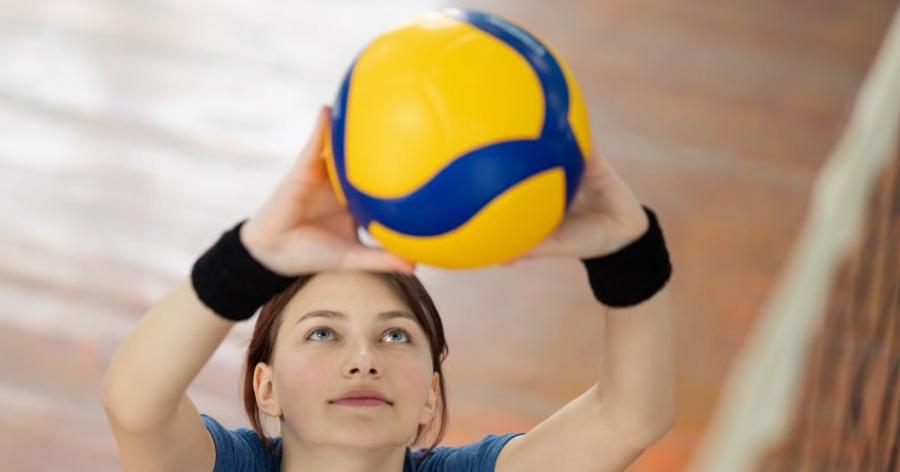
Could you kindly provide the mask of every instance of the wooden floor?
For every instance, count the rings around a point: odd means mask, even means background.
[[[99,399],[99,383],[114,351],[144,311],[187,274],[194,259],[226,228],[255,209],[308,136],[317,104],[333,100],[338,81],[360,46],[384,29],[421,11],[450,5],[433,1],[194,1],[33,0],[0,4],[0,419],[0,469],[14,471],[121,470]],[[814,176],[835,141],[897,2],[892,0],[794,2],[621,0],[546,2],[523,0],[454,3],[491,10],[513,19],[549,42],[570,64],[589,103],[595,142],[661,219],[676,267],[672,286],[677,342],[679,416],[675,428],[630,470],[681,470],[702,434],[726,372],[783,265],[805,211]],[[422,268],[420,273],[442,313],[451,351],[447,364],[451,423],[446,445],[465,443],[492,433],[527,430],[595,382],[602,314],[590,298],[585,276],[576,262],[533,261],[509,268],[459,272]],[[232,427],[246,424],[238,399],[240,360],[252,327],[246,322],[235,329],[189,389],[199,408]]]

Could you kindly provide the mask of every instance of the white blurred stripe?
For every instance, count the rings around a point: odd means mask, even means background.
[[[871,70],[863,83],[852,114],[843,135],[819,174],[808,216],[778,283],[745,347],[736,359],[724,388],[722,399],[701,446],[691,465],[691,470],[708,472],[757,470],[759,459],[788,432],[798,401],[798,389],[805,378],[803,370],[825,313],[829,292],[842,259],[858,240],[864,226],[868,203],[877,177],[897,151],[898,133],[900,129],[900,10],[898,8]]]

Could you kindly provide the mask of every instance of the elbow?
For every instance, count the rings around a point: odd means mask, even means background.
[[[654,411],[640,423],[641,427],[637,431],[641,432],[636,439],[645,446],[648,446],[656,442],[664,436],[674,425],[676,417],[676,410],[672,404],[664,408],[660,408]]]
[[[656,442],[672,429],[675,423],[677,415],[676,397],[673,391],[667,395],[663,395],[659,397],[650,405],[642,409],[642,414],[636,414],[636,423],[639,427],[638,431],[642,433],[639,438],[648,446]]]
[[[676,415],[675,408],[666,408],[653,411],[647,411],[640,415],[622,415],[625,417],[620,417],[616,423],[619,431],[622,437],[629,438],[631,443],[636,447],[640,449],[644,449],[655,443],[665,435],[674,426]]]
[[[107,371],[101,383],[100,392],[100,398],[103,405],[107,412],[109,413],[115,400],[115,384],[110,379],[109,371]]]
[[[107,370],[101,382],[100,396],[104,406],[108,406],[112,401],[114,397],[113,394],[113,390],[114,384],[110,377],[110,372],[111,371]]]
[[[108,414],[121,410],[126,398],[130,395],[125,387],[129,383],[115,376],[112,370],[108,368],[101,383],[100,396],[102,403]]]
[[[152,419],[145,413],[151,409],[139,407],[133,391],[119,383],[104,381],[101,388],[101,399],[108,421],[119,429],[133,433],[139,433],[152,428]]]
[[[122,398],[123,394],[117,385],[105,379],[102,385],[100,395],[101,399],[108,421],[119,426],[129,426],[123,429],[132,430],[134,421],[129,417],[128,410],[123,404]]]
[[[664,436],[667,432],[671,430],[674,425],[676,416],[674,409],[670,409],[659,414],[645,426],[641,440],[648,446],[656,442]]]

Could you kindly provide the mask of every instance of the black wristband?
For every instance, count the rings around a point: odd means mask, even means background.
[[[288,287],[297,278],[283,276],[273,272],[254,259],[240,240],[239,230],[247,220],[243,220],[227,232],[194,263],[191,274],[192,285],[200,300],[215,313],[229,320],[240,321],[252,317],[256,310],[274,296]]]
[[[654,212],[645,206],[642,206],[649,219],[649,228],[639,239],[616,252],[608,255],[581,260],[587,271],[590,285],[596,299],[606,306],[620,308],[636,305],[650,298],[664,287],[671,276],[672,269],[662,232]]]

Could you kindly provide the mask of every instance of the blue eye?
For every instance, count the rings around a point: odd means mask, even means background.
[[[310,335],[310,336],[306,338],[308,339],[318,333],[330,333],[334,334],[332,330],[328,328],[316,328]],[[314,340],[324,340],[321,338],[314,338]]]
[[[385,335],[390,343],[404,343],[411,344],[411,337],[404,329],[392,329],[385,334]],[[336,335],[332,329],[324,327],[314,328],[307,338],[307,340],[319,341],[323,341],[331,339],[330,337],[316,336],[318,334],[325,333],[329,333],[332,335]]]
[[[402,334],[404,341],[397,340],[397,338],[392,338],[393,340],[391,342],[411,343],[410,337],[408,333],[405,331],[401,329],[393,329],[386,334],[390,335],[392,333],[398,333]]]

